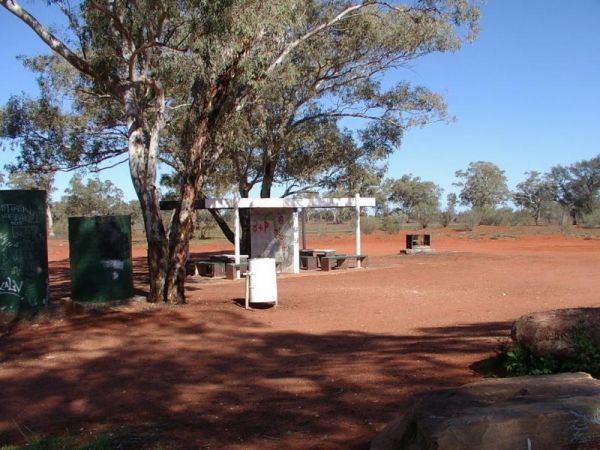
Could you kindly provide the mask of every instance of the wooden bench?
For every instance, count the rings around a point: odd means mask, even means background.
[[[197,275],[209,277],[224,277],[226,274],[226,262],[219,261],[201,260],[189,260],[186,264],[186,275]]]
[[[343,269],[347,268],[346,263],[347,261],[352,260],[361,262],[361,267],[367,267],[368,261],[368,255],[355,255],[337,254],[333,255],[321,256],[321,270],[325,271],[329,271],[335,269]]]

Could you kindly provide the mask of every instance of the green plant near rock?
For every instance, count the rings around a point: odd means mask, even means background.
[[[551,374],[561,372],[559,369],[560,365],[559,361],[555,358],[551,356],[540,356],[534,355],[528,347],[521,343],[502,344],[498,356],[500,360],[501,366],[505,371],[508,376],[541,375]]]
[[[498,354],[499,365],[508,376],[543,375],[565,372],[587,372],[596,378],[600,378],[600,349],[593,339],[589,331],[581,326],[571,329],[574,352],[573,356],[558,357],[553,355],[546,355],[542,356],[534,354],[527,346],[520,342],[506,343],[501,344]]]

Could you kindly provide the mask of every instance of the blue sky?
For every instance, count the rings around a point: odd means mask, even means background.
[[[506,172],[511,189],[524,178],[524,172],[531,170],[546,171],[556,164],[567,164],[599,154],[600,106],[600,0],[490,0],[482,8],[481,34],[477,40],[454,53],[430,55],[416,62],[409,68],[388,75],[386,83],[405,78],[416,84],[421,84],[445,96],[450,112],[458,120],[449,124],[438,123],[407,131],[402,146],[389,161],[389,177],[410,173],[435,182],[448,192],[453,191],[454,171],[468,167],[469,162],[481,160],[493,162]],[[31,31],[4,10],[0,10],[0,54],[0,102],[5,102],[10,94],[23,91],[35,93],[34,78],[14,59],[17,54],[31,55],[47,51]],[[102,174],[101,178],[109,178],[123,190],[128,199],[136,197],[125,166]],[[23,6],[39,14],[45,24],[56,22],[56,17],[46,12],[45,2],[26,1]],[[64,188],[70,175],[58,179],[58,189]],[[11,157],[5,153],[0,153],[0,167]]]

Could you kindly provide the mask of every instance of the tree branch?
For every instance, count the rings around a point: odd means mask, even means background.
[[[299,45],[324,29],[329,27],[340,21],[352,12],[374,3],[371,1],[365,1],[363,3],[346,8],[346,9],[329,21],[314,28],[299,38],[287,45],[285,49],[281,52],[279,56],[269,67],[266,72],[267,75],[272,72],[277,66],[281,65],[287,56]]]
[[[89,64],[75,53],[60,40],[45,28],[39,21],[23,8],[14,0],[0,0],[2,6],[30,27],[42,40],[46,44],[54,51],[60,55],[76,69],[81,72],[94,78],[94,72]]]

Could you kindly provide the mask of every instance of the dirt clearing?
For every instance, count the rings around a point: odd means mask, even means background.
[[[187,279],[187,305],[178,307],[154,306],[140,302],[66,317],[51,315],[20,324],[0,339],[0,443],[23,443],[26,437],[71,434],[84,441],[105,432],[117,436],[123,448],[146,448],[160,442],[165,448],[266,449],[295,448],[365,448],[370,440],[395,414],[409,394],[461,384],[482,378],[469,367],[492,354],[501,340],[509,336],[511,321],[523,314],[543,309],[600,305],[600,240],[549,234],[506,235],[506,230],[487,230],[482,234],[438,233],[432,242],[437,254],[420,256],[400,256],[405,236],[373,235],[363,239],[363,251],[370,256],[369,269],[281,276],[278,281],[280,307],[246,312],[239,304],[244,294],[244,281]],[[54,240],[50,247],[52,293],[55,299],[69,295],[67,242]],[[309,241],[310,246],[352,251],[354,242],[351,236]],[[134,248],[136,287],[141,296],[147,279],[143,247]],[[230,250],[222,245],[197,245],[192,251]]]

